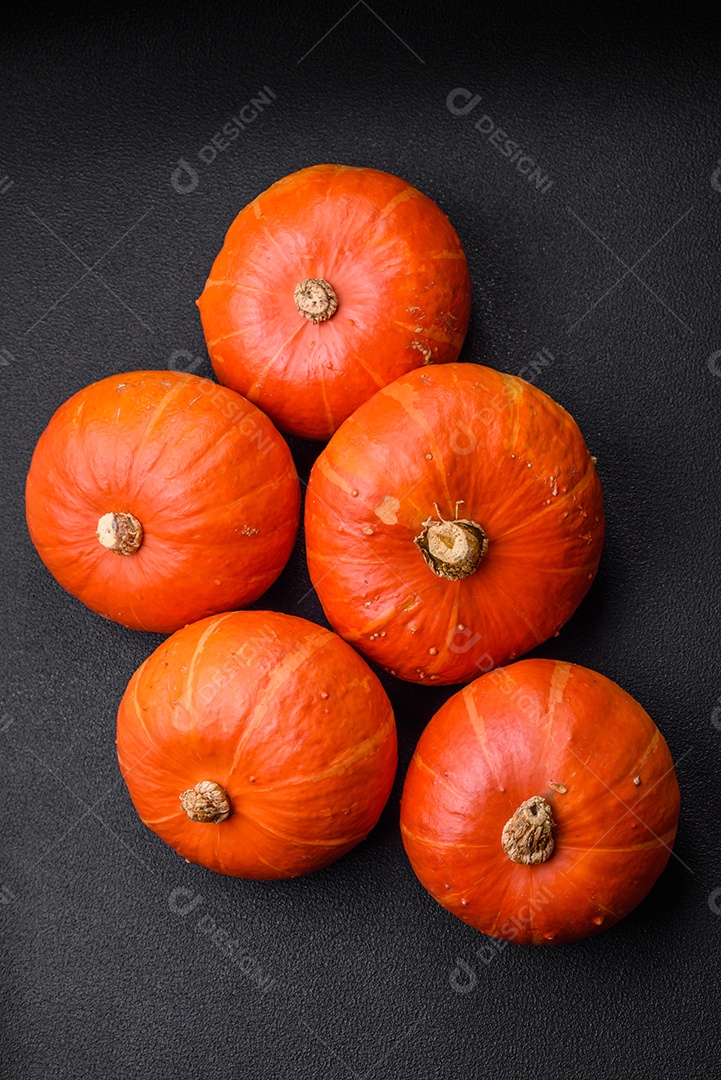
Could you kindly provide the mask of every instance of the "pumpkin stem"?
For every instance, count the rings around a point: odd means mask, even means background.
[[[542,796],[535,796],[522,803],[503,828],[501,841],[504,852],[514,862],[525,865],[533,865],[545,862],[552,854],[555,846],[553,832],[556,824],[553,818],[551,807]]]
[[[294,292],[294,299],[299,313],[314,324],[328,320],[337,311],[338,303],[336,294],[330,283],[324,279],[314,279],[308,278],[296,285]]]
[[[219,784],[213,781],[204,780],[198,782],[194,787],[186,790],[179,797],[183,809],[192,821],[203,823],[219,823],[223,821],[230,815],[231,809],[229,797],[224,788]]]
[[[135,552],[140,546],[143,540],[143,529],[139,520],[129,512],[108,513],[100,517],[97,527],[96,534],[101,545],[107,549],[121,555],[129,555]]]
[[[423,521],[424,530],[414,541],[421,551],[426,562],[436,575],[452,580],[464,579],[474,573],[488,550],[488,538],[480,525],[473,520],[456,518],[452,520],[443,519],[437,505],[434,504],[438,518]],[[460,501],[456,506],[455,513],[457,514]]]

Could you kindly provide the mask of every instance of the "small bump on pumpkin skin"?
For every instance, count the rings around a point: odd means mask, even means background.
[[[351,496],[353,497],[357,497],[359,493],[357,489],[356,491],[355,489],[351,491]]]
[[[320,695],[320,696],[323,700],[328,699],[329,695],[327,691],[322,691]]]
[[[595,925],[600,926],[603,924],[604,920],[604,916],[602,915],[598,915],[592,919],[592,921]]]
[[[641,785],[641,781],[640,776],[636,776],[633,778],[633,782],[635,786],[639,786]]]

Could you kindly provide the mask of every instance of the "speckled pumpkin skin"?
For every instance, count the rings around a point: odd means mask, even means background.
[[[604,537],[603,497],[594,462],[574,419],[545,393],[521,379],[479,365],[454,363],[410,372],[379,392],[343,424],[313,466],[306,500],[305,527],[309,572],[327,617],[339,635],[395,675],[414,682],[458,683],[525,653],[560,630],[584,597],[597,571]],[[488,549],[476,571],[462,580],[445,580],[430,569],[414,541],[438,512],[446,519],[465,518],[480,524],[488,539]]]
[[[58,408],[36,446],[26,484],[27,525],[40,557],[60,584],[95,612],[133,629],[168,632],[212,613],[246,605],[259,597],[280,574],[292,551],[299,523],[300,495],[296,470],[287,444],[265,415],[231,390],[190,374],[172,371],[136,371],[113,376],[85,387]],[[120,555],[100,545],[95,531],[103,514],[130,512],[142,523],[143,543],[133,554]]]
[[[561,944],[593,935],[615,924],[644,898],[668,862],[676,835],[680,804],[679,790],[669,749],[661,733],[641,705],[608,678],[577,665],[549,660],[526,660],[484,675],[447,701],[424,730],[407,773],[402,801],[401,826],[404,846],[420,882],[445,909],[485,934],[524,944]],[[502,828],[522,802],[538,794],[550,803],[556,824],[554,852],[540,865],[523,865],[510,860],[501,847]]]
[[[130,681],[118,713],[117,744],[120,767],[137,810],[144,823],[185,858],[223,874],[248,878],[287,878],[309,873],[332,863],[365,838],[376,823],[390,793],[397,765],[396,727],[390,703],[377,677],[354,650],[331,632],[304,619],[267,611],[228,612],[184,628],[165,641],[141,666]],[[204,779],[221,785],[230,797],[231,815],[219,823],[195,823],[180,806],[179,795]]]
[[[374,169],[328,164],[307,168],[279,180],[242,210],[231,226],[198,303],[211,362],[219,380],[257,404],[282,430],[308,439],[327,440],[345,418],[383,386],[415,367],[457,360],[470,318],[471,283],[465,254],[457,233],[436,203],[400,178]],[[328,320],[315,325],[300,315],[293,296],[296,285],[307,278],[327,280],[335,291],[339,307]]]

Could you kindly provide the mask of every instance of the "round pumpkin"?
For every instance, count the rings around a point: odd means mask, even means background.
[[[396,729],[391,705],[379,681],[357,653],[330,631],[297,617],[265,611],[230,612],[185,627],[161,644],[132,677],[119,708],[117,731],[118,761],[136,809],[145,824],[188,860],[225,874],[247,878],[287,878],[315,871],[335,861],[366,837],[376,823],[389,795],[397,766]]]
[[[616,923],[644,898],[667,863],[676,836],[680,798],[673,763],[666,742],[651,718],[629,694],[600,674],[570,663],[529,659],[482,676],[447,701],[424,730],[409,768],[402,797],[401,826],[404,846],[419,881],[445,909],[487,935],[527,944],[562,944],[592,935]]]
[[[598,568],[604,533],[602,490],[594,464],[576,423],[566,411],[543,392],[523,380],[474,364],[452,364],[410,372],[379,392],[346,421],[315,462],[310,479],[304,515],[309,572],[326,615],[336,631],[369,657],[399,677],[416,682],[462,682],[524,653],[560,630],[584,597]]]
[[[218,379],[256,403],[283,430],[308,439],[325,440],[364,401],[389,382],[415,367],[457,359],[469,322],[471,286],[465,255],[457,234],[436,203],[400,178],[374,169],[322,164],[284,177],[252,201],[233,221],[198,303],[211,361]]]
[[[231,390],[193,375],[169,371],[138,371],[103,379],[81,390],[59,408],[39,440],[33,456],[26,487],[27,522],[32,540],[46,566],[64,588],[102,616],[136,629],[168,633],[193,620],[256,600],[278,576],[289,558],[297,534],[300,501],[297,475],[288,446],[266,416]]]

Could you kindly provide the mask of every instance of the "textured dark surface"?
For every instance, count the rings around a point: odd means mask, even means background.
[[[718,1076],[721,867],[718,856],[718,763],[721,740],[719,652],[719,477],[721,200],[719,51],[705,28],[650,22],[629,28],[603,13],[581,27],[564,18],[474,7],[472,17],[445,3],[432,16],[413,5],[351,5],[303,6],[294,13],[253,6],[204,14],[175,7],[148,17],[117,10],[111,18],[27,17],[9,27],[0,56],[4,102],[0,159],[2,246],[0,361],[3,420],[3,668],[0,737],[3,814],[1,892],[3,1078],[260,1077],[707,1077]],[[36,558],[23,523],[23,483],[35,441],[55,408],[86,382],[133,367],[184,366],[209,376],[195,300],[233,214],[279,176],[320,160],[367,164],[401,174],[441,203],[464,240],[475,286],[472,325],[464,355],[528,376],[572,411],[597,457],[606,497],[608,536],[598,580],[562,636],[537,651],[595,667],[634,694],[658,722],[676,759],[683,802],[677,854],[647,900],[623,923],[592,941],[555,949],[496,948],[445,913],[419,888],[403,855],[397,824],[401,781],[421,727],[448,694],[385,680],[400,724],[401,762],[395,792],[376,832],[341,863],[312,878],[280,884],[234,882],[186,865],[139,823],[120,779],[114,755],[114,713],[128,677],[159,640],[102,621],[60,591]],[[321,620],[299,543],[289,567],[260,604]],[[276,97],[210,165],[197,152],[264,86]],[[522,145],[553,184],[541,192],[475,126],[479,120]],[[469,113],[454,116],[445,100],[454,87],[482,97]],[[292,444],[305,477],[318,447]],[[181,157],[194,166],[197,184],[186,177],[170,181]]]

